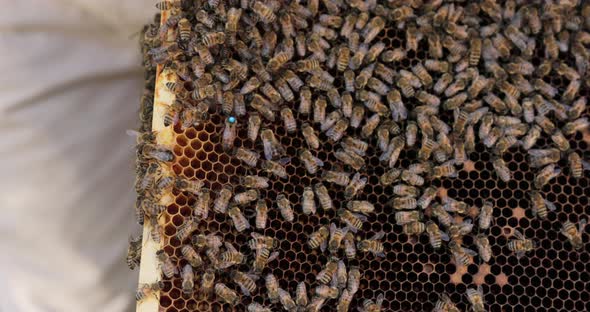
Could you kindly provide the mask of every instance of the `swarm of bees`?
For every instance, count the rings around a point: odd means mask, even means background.
[[[350,311],[353,300],[359,311],[381,312],[385,297],[355,299],[363,270],[348,263],[362,255],[376,261],[387,256],[386,231],[369,232],[365,221],[387,208],[362,196],[368,183],[367,156],[378,155],[381,172],[378,185],[392,189],[387,207],[393,210],[395,222],[409,239],[426,235],[433,250],[448,250],[457,266],[490,261],[494,255],[486,233],[494,222],[494,199],[484,198],[479,208],[446,195],[431,183],[436,180],[456,178],[478,143],[486,147],[496,178],[508,184],[514,177],[503,156],[518,147],[527,152],[529,165],[536,171],[527,195],[533,216],[546,220],[558,207],[543,197],[543,188],[563,173],[579,180],[590,167],[582,154],[571,148],[568,138],[590,129],[586,97],[579,95],[581,88],[590,88],[590,4],[576,1],[533,3],[487,0],[472,2],[433,0],[428,1],[316,0],[283,2],[276,0],[229,1],[173,0],[158,2],[155,7],[167,12],[167,19],[144,27],[141,43],[146,65],[146,88],[152,88],[156,64],[177,74],[165,87],[176,98],[163,117],[164,126],[185,129],[208,122],[213,111],[224,115],[219,140],[223,152],[239,161],[247,173],[239,177],[239,184],[211,190],[209,182],[183,178],[170,173],[175,153],[157,143],[156,134],[150,127],[153,91],[147,91],[142,98],[137,148],[136,210],[139,224],[149,221],[151,239],[160,243],[164,234],[158,222],[166,207],[158,203],[161,195],[174,190],[195,198],[191,214],[174,234],[181,245],[181,258],[162,249],[156,253],[164,279],[180,278],[184,296],[214,297],[229,305],[236,305],[242,296],[253,296],[263,281],[267,298],[277,309],[254,301],[247,306],[247,311],[318,311],[332,303],[337,311]],[[299,215],[333,214],[329,224],[318,224],[308,236],[306,248],[326,258],[312,285],[300,280],[296,289],[285,289],[267,266],[282,256],[278,239],[264,235],[272,209],[287,223],[296,223]],[[299,163],[316,182],[302,186],[300,205],[281,189],[273,199],[260,196],[273,182],[288,179],[290,163]],[[248,235],[247,250],[224,240],[218,233],[200,233],[199,223],[222,214],[236,232]],[[517,230],[506,246],[519,259],[537,246],[534,240]],[[575,250],[583,247],[584,218],[576,224],[567,220],[560,231]],[[486,311],[482,287],[466,289],[465,299],[473,311]],[[389,47],[378,38],[385,27],[406,33],[400,48]],[[277,126],[290,135],[302,135],[304,144],[294,154],[278,139]],[[140,264],[141,238],[130,240],[127,262],[131,270]],[[447,294],[441,294],[434,311],[460,311]],[[411,63],[406,70],[398,65],[420,49],[428,50],[424,60]],[[138,301],[162,288],[162,282],[139,287]],[[555,75],[569,82],[566,89],[551,85],[546,78]],[[333,159],[320,156],[317,150],[327,143],[334,148]],[[416,157],[406,166],[399,160],[407,150],[416,151]],[[251,147],[235,144],[242,128]],[[539,51],[545,56],[538,66],[531,59]],[[465,247],[464,238],[470,236],[477,250]],[[342,192],[342,200],[334,200],[331,188]],[[537,146],[545,136],[550,146]],[[187,261],[182,267],[176,265],[180,259]],[[563,158],[568,169],[559,166]]]

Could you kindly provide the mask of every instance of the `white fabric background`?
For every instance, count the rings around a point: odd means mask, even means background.
[[[131,229],[139,230],[132,217],[133,139],[125,135],[125,130],[136,126],[138,102],[143,83],[137,37],[128,38],[151,19],[156,10],[152,1],[138,0],[17,0],[0,0],[0,184],[0,311],[127,311],[134,305],[133,292],[137,282],[137,272],[127,270],[124,260],[128,235]]]

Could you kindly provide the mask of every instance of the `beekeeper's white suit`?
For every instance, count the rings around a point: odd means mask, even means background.
[[[0,164],[0,210],[0,311],[128,311],[134,307],[133,290],[137,282],[137,272],[127,270],[124,260],[128,235],[131,229],[139,230],[133,219],[132,170],[133,166],[132,139],[125,134],[125,129],[136,127],[138,99],[143,84],[137,36],[129,38],[155,14],[154,1],[136,0],[6,0],[0,2]]]

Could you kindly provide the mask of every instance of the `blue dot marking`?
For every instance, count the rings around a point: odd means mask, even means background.
[[[232,116],[231,115],[228,119],[229,124],[230,123],[234,123],[236,122],[236,118]]]

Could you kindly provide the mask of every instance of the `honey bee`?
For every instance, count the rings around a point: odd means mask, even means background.
[[[355,129],[359,127],[364,117],[365,113],[364,107],[359,105],[354,105],[352,109],[350,120],[350,126]]]
[[[433,87],[433,91],[437,94],[442,94],[447,88],[451,83],[453,80],[453,75],[452,75],[448,73],[444,73],[436,82]]]
[[[341,108],[340,108],[344,116],[351,119],[353,107],[353,100],[352,95],[348,92],[347,92],[342,95],[341,100]]]
[[[569,168],[571,176],[577,179],[582,177],[584,168],[584,162],[580,156],[577,152],[573,152],[569,153],[567,158],[568,160]]]
[[[127,264],[130,269],[133,270],[138,266],[140,265],[141,258],[142,244],[143,236],[139,235],[137,238],[129,237],[129,244],[127,252],[126,261]]]
[[[250,228],[250,225],[248,221],[237,206],[232,206],[228,211],[229,215],[231,218],[234,226],[238,232],[242,232],[245,230]]]
[[[207,297],[212,293],[214,285],[215,279],[215,275],[214,271],[209,269],[204,272],[201,280],[200,291],[202,295],[206,298]]]
[[[268,178],[255,175],[248,175],[240,177],[240,182],[244,187],[249,188],[260,189],[264,189],[269,187],[269,180]]]
[[[313,121],[316,123],[322,123],[323,125],[325,118],[326,120],[326,111],[327,103],[324,97],[318,97],[318,99],[314,102],[313,113]]]
[[[321,285],[320,285],[315,288],[315,293],[317,297],[329,299],[336,299],[340,293],[338,288],[333,286]],[[332,281],[333,282],[337,279],[333,278]]]
[[[418,158],[421,160],[426,160],[430,158],[432,152],[437,146],[437,145],[436,141],[432,140],[426,136],[423,136],[422,143],[421,147],[418,153]],[[405,181],[410,184],[415,185],[421,185],[424,183],[418,178],[411,182]],[[406,174],[408,179],[409,179],[415,175],[416,174]],[[417,183],[419,184],[414,184]]]
[[[478,217],[479,221],[478,226],[479,224],[479,229],[484,230],[488,229],[490,226],[493,220],[493,203],[488,201],[485,201],[481,209]]]
[[[165,11],[175,9],[173,8],[178,8],[179,4],[180,6],[180,1],[172,0],[170,1],[161,1],[156,3],[155,6],[157,9]]]
[[[256,283],[255,283],[258,278],[257,276],[235,270],[230,274],[230,278],[231,278],[233,282],[237,284],[244,295],[249,296],[256,290]]]
[[[309,299],[307,295],[307,290],[305,282],[299,282],[296,288],[296,291],[295,302],[298,307],[305,307],[309,304]]]
[[[307,171],[311,174],[315,174],[317,171],[319,167],[323,167],[324,164],[322,160],[316,157],[307,149],[302,149],[299,154],[299,157],[305,166]]]
[[[541,135],[541,129],[540,127],[536,125],[532,125],[526,135],[520,140],[520,144],[523,148],[523,149],[527,150],[531,149],[531,147],[535,145]]]
[[[234,265],[237,265],[245,262],[245,255],[240,252],[229,242],[225,242],[224,244],[226,248],[224,252],[220,254],[219,259],[222,262],[217,266],[222,269],[228,268]]]
[[[346,206],[350,211],[360,213],[366,215],[373,213],[375,209],[374,205],[368,201],[363,201],[354,200],[347,202]]]
[[[238,302],[239,298],[236,292],[225,285],[226,284],[220,283],[216,283],[215,286],[215,294],[226,303],[227,303],[233,306]]]
[[[333,277],[334,277],[337,270],[338,265],[338,261],[335,259],[330,259],[323,269],[316,275],[316,281],[317,281],[321,284],[329,284]]]
[[[565,124],[562,129],[563,133],[567,135],[571,135],[577,132],[584,131],[582,130],[590,128],[590,122],[587,117],[583,117],[577,119],[573,121],[571,121]]]
[[[250,189],[250,190],[235,194],[233,198],[233,203],[237,205],[246,205],[258,199],[259,198],[259,194],[258,190],[254,189]]]
[[[508,243],[508,249],[516,253],[518,259],[522,258],[526,253],[534,249],[536,244],[533,240],[527,239],[524,236],[520,231],[516,230],[514,232],[516,239],[510,240]]]
[[[279,300],[284,309],[288,311],[294,311],[297,307],[296,303],[288,292],[281,288],[279,288],[278,291],[279,296]]]
[[[470,265],[471,261],[470,257],[474,257],[478,254],[474,251],[470,249],[462,247],[460,244],[455,241],[451,240],[448,245],[453,255],[456,264],[465,266]]]
[[[564,222],[560,231],[568,240],[574,249],[578,250],[582,248],[584,244],[582,236],[584,232],[585,227],[587,224],[587,219],[581,219],[578,226],[573,223],[569,221]]]
[[[247,129],[248,139],[254,143],[257,139],[260,129],[262,122],[262,121],[259,114],[257,113],[250,113],[250,115],[248,119]]]
[[[289,53],[285,52],[279,52],[273,57],[269,60],[265,69],[271,72],[275,72],[282,68],[290,59]]]
[[[279,162],[275,161],[269,160],[262,162],[261,167],[264,170],[280,178],[284,179],[288,177],[286,169],[284,166],[286,164],[290,161],[290,158],[284,158],[277,161]]]
[[[354,235],[352,232],[348,232],[344,237],[343,241],[344,245],[344,253],[349,260],[355,258],[357,252],[355,243],[354,239]]]
[[[479,257],[485,262],[488,263],[492,255],[492,252],[490,243],[486,235],[484,234],[480,234],[475,237],[474,242],[478,250]]]
[[[271,312],[273,311],[269,308],[265,307],[258,303],[254,302],[253,302],[248,305],[247,310],[249,312]]]
[[[252,5],[251,7],[252,11],[258,15],[260,21],[266,24],[269,24],[274,22],[277,18],[277,17],[271,8],[260,1],[255,1]]]
[[[192,267],[198,268],[202,266],[203,265],[203,261],[200,255],[189,245],[183,245],[181,248],[181,252],[183,256],[189,263]]]
[[[386,84],[380,80],[374,77],[370,77],[367,81],[367,82],[366,86],[371,89],[373,90],[377,93],[382,96],[387,95],[387,93],[391,91],[391,88]]]
[[[312,72],[321,69],[321,65],[319,59],[309,58],[307,59],[300,60],[296,62],[296,67],[297,71],[302,72]],[[325,87],[321,86],[320,88],[321,82],[320,85],[316,85],[321,89],[325,89]],[[310,81],[310,85],[315,84]],[[318,78],[320,77],[318,76],[313,76]]]
[[[311,110],[311,98],[312,94],[310,89],[306,86],[301,88],[300,93],[300,102],[298,110],[299,113],[305,115],[309,114]]]
[[[440,224],[448,228],[449,227],[453,224],[453,219],[449,213],[445,210],[443,206],[437,203],[436,203],[432,205],[432,213],[434,217],[438,220]]]
[[[241,147],[240,147],[235,150],[234,155],[237,159],[241,161],[247,165],[254,168],[258,162],[260,156],[257,152]]]
[[[471,305],[471,311],[476,312],[482,312],[486,311],[485,307],[484,306],[484,301],[483,290],[482,285],[478,286],[477,290],[472,288],[468,288],[466,292],[468,301]]]
[[[568,115],[569,120],[573,120],[579,118],[584,111],[586,110],[587,104],[587,98],[584,96],[579,98],[572,103],[570,108],[567,112],[567,117]]]
[[[506,136],[501,137],[496,143],[494,147],[494,151],[496,155],[503,155],[506,151],[517,143],[517,141],[516,137],[508,135],[504,135]]]
[[[314,214],[316,213],[316,205],[315,203],[313,190],[311,187],[307,186],[304,189],[302,197],[303,198],[302,205],[302,212],[307,215]]]
[[[265,158],[268,160],[270,160],[277,156],[283,155],[286,152],[284,148],[275,136],[271,129],[263,129],[260,134],[263,143],[263,147]]]
[[[278,302],[279,298],[279,285],[278,281],[275,276],[271,273],[265,276],[265,285],[268,293],[268,297],[271,302],[274,303]]]
[[[534,185],[536,189],[542,189],[544,185],[545,185],[551,180],[556,177],[561,173],[561,169],[560,168],[556,168],[555,164],[549,164],[542,169],[538,171],[534,178]]]
[[[412,222],[418,221],[420,220],[422,216],[421,212],[417,211],[399,211],[395,213],[396,224],[401,225],[403,225]]]
[[[276,199],[279,210],[282,216],[285,220],[289,222],[293,222],[294,219],[294,215],[292,207],[290,202],[284,194],[279,194]]]
[[[442,240],[448,241],[449,239],[448,235],[439,228],[437,224],[432,221],[430,221],[426,223],[426,233],[427,231],[429,237],[429,241],[431,245],[434,249],[440,249],[440,248],[442,244]]]
[[[234,142],[236,138],[237,135],[236,130],[237,132],[237,127],[236,118],[232,116],[231,116],[226,119],[225,126],[222,136],[222,146],[224,150],[224,151],[228,151],[233,148]]]
[[[322,176],[323,180],[327,182],[332,183],[343,186],[345,186],[349,184],[350,180],[349,176],[350,174],[346,172],[338,171],[327,170],[323,171]]]
[[[182,288],[183,294],[188,295],[186,296],[191,295],[194,290],[194,278],[195,278],[193,269],[191,265],[190,264],[186,264],[183,268],[181,273],[182,283]]]
[[[330,141],[335,142],[339,141],[344,135],[349,126],[349,122],[347,118],[343,118],[341,119],[340,119],[335,123],[333,127],[332,127],[326,131],[326,135],[329,139]]]
[[[372,253],[376,257],[380,257],[384,258],[385,256],[383,243],[377,240],[382,239],[385,235],[384,231],[380,231],[372,236],[371,238],[359,241],[357,245],[358,250],[362,252],[368,252]]]
[[[340,248],[342,241],[344,237],[348,232],[348,228],[347,227],[343,228],[339,228],[333,223],[331,223],[330,228],[330,236],[328,244],[328,248],[331,254],[336,254]]]
[[[375,301],[374,301],[370,299],[365,299],[363,302],[363,306],[361,311],[359,308],[359,311],[366,312],[379,312],[381,311],[381,307],[384,300],[384,296],[381,292],[377,297]]]
[[[361,137],[366,138],[370,137],[379,124],[380,122],[380,115],[376,113],[370,117],[366,119],[366,123],[365,124],[361,129]]]
[[[176,236],[177,239],[182,242],[183,241],[188,238],[193,231],[197,229],[198,225],[198,224],[194,219],[190,218],[186,220],[186,221],[178,230]]]
[[[320,249],[323,253],[327,247],[329,235],[330,235],[330,231],[327,226],[322,226],[319,230],[313,233],[309,236],[308,244],[311,249],[313,249],[320,248]]]
[[[339,297],[336,309],[337,312],[344,312],[349,311],[349,308],[353,298],[353,294],[352,294],[347,290],[349,289],[343,289]]]
[[[156,256],[159,262],[159,267],[161,268],[162,272],[167,278],[171,278],[179,273],[177,268],[172,262],[169,255],[163,250],[159,250],[156,252]]]
[[[139,148],[142,156],[148,159],[153,159],[157,161],[164,162],[170,162],[174,160],[174,154],[169,150],[163,147],[150,144],[146,144],[137,148]]]
[[[203,219],[207,219],[209,211],[210,201],[210,190],[207,188],[202,188],[199,193],[198,196],[197,201],[195,202],[193,214],[198,217]]]
[[[496,174],[502,181],[507,182],[511,180],[512,178],[512,174],[502,158],[500,157],[495,157],[492,164]]]
[[[446,293],[442,293],[444,294],[441,294],[439,300],[437,301],[434,309],[433,312],[461,312]]]
[[[423,193],[417,201],[417,206],[421,207],[422,209],[426,209],[434,199],[436,197],[437,191],[436,187],[431,186],[431,187],[426,188],[423,192]]]
[[[148,284],[143,284],[139,285],[138,289],[137,289],[135,297],[137,302],[140,302],[146,299],[147,297],[152,296],[156,297],[156,299],[160,299],[159,298],[158,292],[164,287],[163,282],[159,281],[154,283]]]
[[[565,137],[561,131],[557,130],[551,135],[551,139],[558,149],[564,152],[570,149],[570,145],[568,140]]]
[[[345,209],[338,209],[337,214],[340,220],[348,225],[350,232],[351,230],[354,234],[355,233],[360,229],[362,229],[363,223],[363,222],[367,220],[368,219],[364,216],[356,213],[353,213]]]
[[[406,141],[406,146],[411,147],[415,146],[418,128],[415,122],[408,122],[406,129],[405,135]]]
[[[363,190],[369,178],[365,177],[361,177],[360,173],[357,172],[353,177],[350,182],[346,187],[344,191],[344,195],[345,199],[349,199],[349,200],[355,197],[358,192]]]
[[[553,211],[557,209],[554,204],[550,202],[543,198],[539,191],[532,191],[528,194],[530,195],[533,212],[533,215],[541,218],[546,219],[548,214],[548,210]]]

